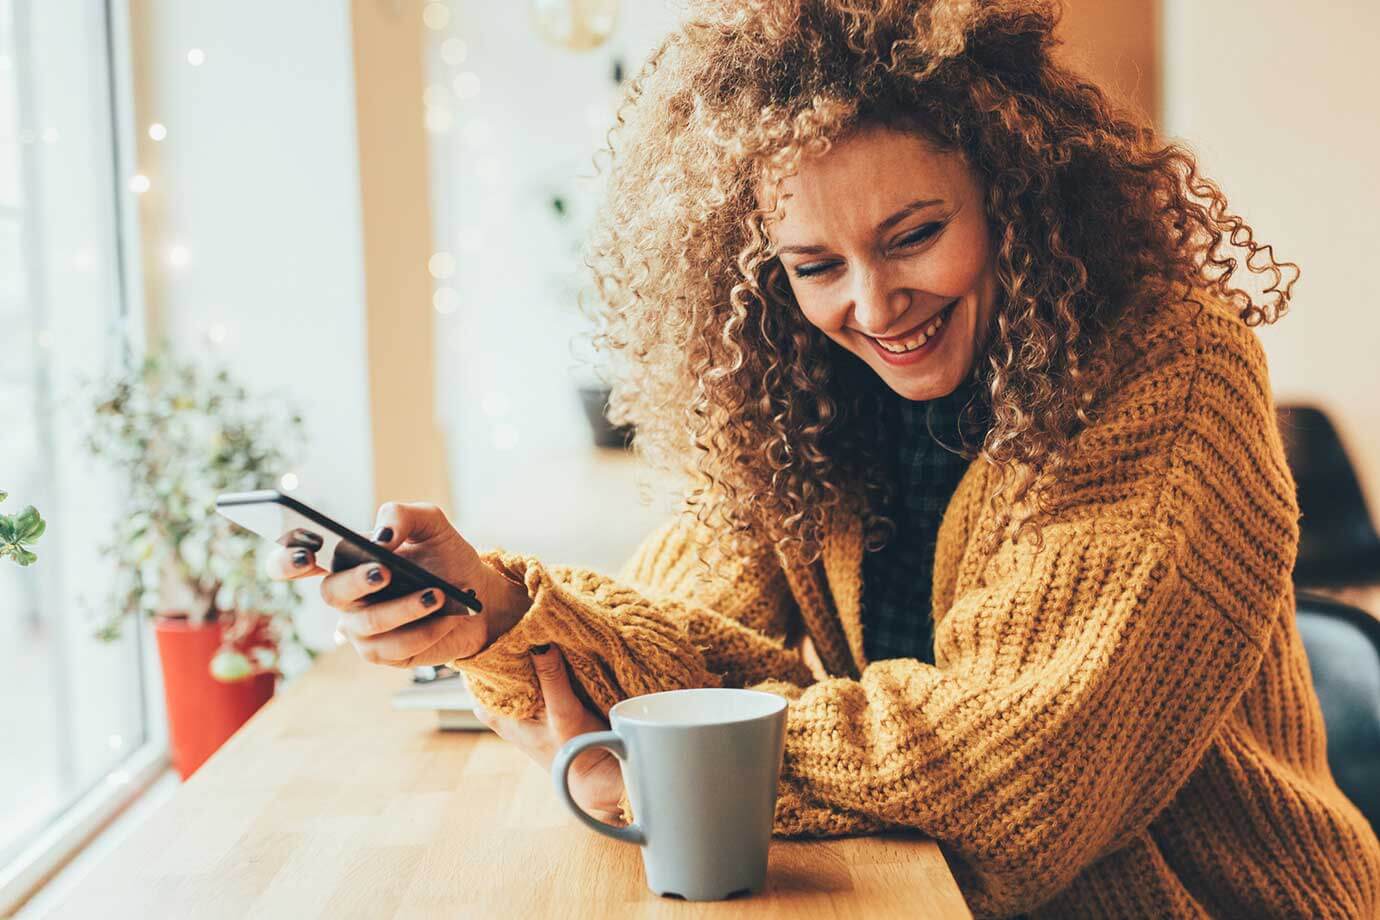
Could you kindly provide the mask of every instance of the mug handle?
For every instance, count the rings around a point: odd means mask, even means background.
[[[568,740],[557,753],[552,763],[552,776],[561,799],[580,821],[593,830],[614,839],[638,845],[645,845],[646,839],[641,827],[635,823],[621,828],[593,818],[578,805],[570,794],[568,776],[570,766],[576,756],[591,747],[603,747],[611,751],[622,761],[626,759],[626,748],[623,738],[614,731],[602,731],[579,735]]]

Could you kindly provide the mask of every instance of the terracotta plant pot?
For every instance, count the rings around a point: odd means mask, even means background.
[[[259,674],[229,684],[215,679],[210,672],[210,663],[221,642],[223,623],[212,621],[194,627],[186,617],[160,616],[155,619],[155,630],[162,668],[173,766],[184,781],[193,773],[260,708],[273,696],[276,678],[272,673]]]

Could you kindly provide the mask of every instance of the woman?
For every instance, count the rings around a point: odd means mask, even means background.
[[[634,81],[614,135],[609,197],[594,250],[604,344],[623,361],[612,408],[637,427],[645,455],[695,472],[685,514],[648,539],[617,579],[499,550],[479,555],[433,506],[385,504],[375,539],[481,595],[484,615],[417,621],[445,600],[432,593],[369,605],[389,573],[377,567],[326,576],[321,589],[365,659],[400,666],[451,661],[465,672],[490,726],[545,765],[567,737],[602,727],[609,706],[628,696],[681,687],[755,685],[791,700],[776,832],[819,836],[911,827],[940,840],[972,909],[981,916],[1374,916],[1380,908],[1380,846],[1328,774],[1321,718],[1292,616],[1297,507],[1275,424],[1263,354],[1250,327],[1285,313],[1296,267],[1273,259],[1182,147],[1165,143],[1051,58],[1055,12],[1047,2],[725,0],[699,3]],[[589,751],[573,784],[578,801],[611,819],[630,816],[615,760]],[[1255,297],[1234,286],[1234,246],[1269,284]],[[274,560],[282,577],[321,574],[307,550]]]

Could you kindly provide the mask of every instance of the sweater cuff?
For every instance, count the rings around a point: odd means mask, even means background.
[[[480,554],[480,559],[511,581],[524,586],[531,600],[530,608],[510,629],[476,655],[453,661],[451,666],[465,673],[467,685],[475,699],[488,710],[523,719],[536,717],[542,707],[535,670],[530,658],[530,647],[551,642],[561,631],[558,624],[567,612],[556,596],[555,587],[541,562],[499,549]]]
[[[624,698],[665,689],[715,685],[678,626],[666,620],[650,602],[606,577],[581,570],[560,568],[553,570],[534,557],[496,549],[479,556],[506,577],[524,585],[531,600],[529,610],[509,630],[476,655],[453,661],[451,666],[463,672],[474,699],[489,711],[521,719],[536,718],[543,710],[540,686],[529,651],[533,645],[557,644],[572,672],[572,687],[585,705],[606,718],[609,708]]]

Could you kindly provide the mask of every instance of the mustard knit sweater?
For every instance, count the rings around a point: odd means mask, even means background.
[[[1297,506],[1276,426],[1264,359],[1255,335],[1221,305],[1169,307],[1148,324],[1091,425],[1080,434],[1056,486],[1040,549],[1027,540],[984,547],[996,472],[981,460],[971,465],[943,517],[933,578],[936,666],[908,659],[866,662],[860,617],[861,521],[836,514],[818,564],[793,567],[773,551],[734,561],[730,574],[710,579],[691,551],[706,536],[688,519],[669,523],[644,543],[617,579],[497,550],[484,557],[527,585],[534,605],[515,627],[478,656],[458,662],[479,701],[495,712],[531,718],[541,701],[527,648],[547,641],[560,646],[585,693],[603,712],[623,698],[669,689],[718,685],[767,689],[789,698],[788,729],[775,829],[781,835],[825,836],[910,828],[938,840],[975,915],[1060,917],[1377,917],[1380,913],[1380,847],[1365,820],[1337,789],[1327,767],[1323,724],[1295,623],[1290,576],[1297,544]]]

